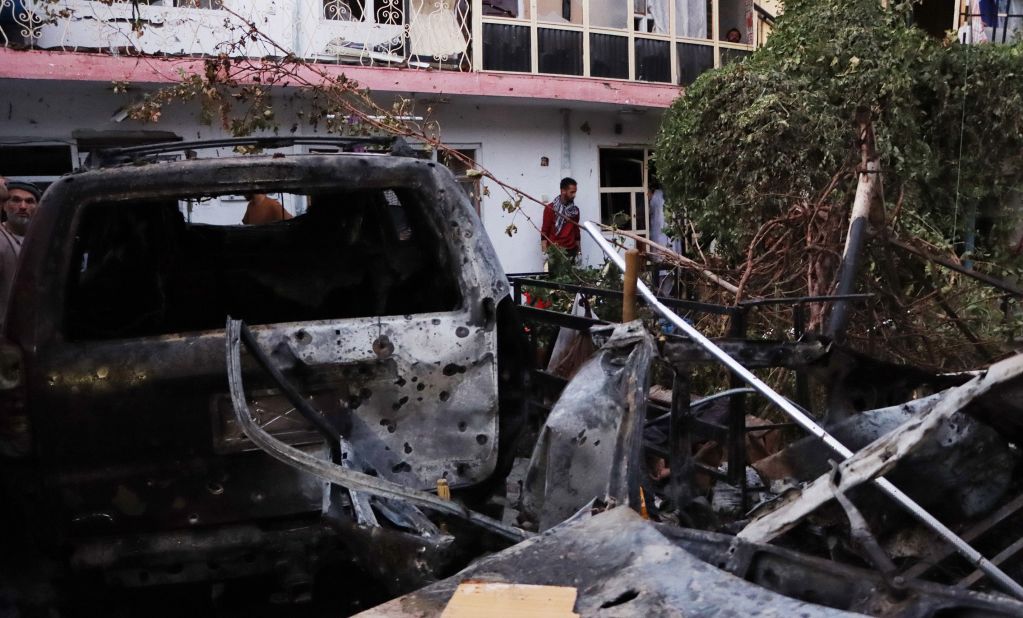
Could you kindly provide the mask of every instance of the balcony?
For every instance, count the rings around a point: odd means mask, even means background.
[[[319,63],[456,72],[550,75],[680,85],[688,85],[703,71],[741,58],[751,52],[760,35],[761,19],[751,0],[137,0],[0,0],[0,46],[72,52],[104,53],[114,56],[151,55],[199,57],[224,53],[255,57],[294,55]],[[278,46],[251,41],[231,48],[244,34],[244,20],[250,20]]]
[[[1023,0],[993,0],[982,2],[972,0],[962,2],[958,22],[958,37],[961,42],[967,44],[993,43],[998,44],[1013,44],[1019,42],[1023,34]]]

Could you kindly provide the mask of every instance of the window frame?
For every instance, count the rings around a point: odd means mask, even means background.
[[[648,239],[650,232],[649,192],[651,165],[654,151],[649,146],[643,145],[598,146],[598,170],[601,166],[601,158],[605,152],[616,150],[621,151],[643,151],[642,176],[642,186],[604,186],[598,172],[598,193],[601,210],[600,214],[601,222],[606,225],[614,225],[613,221],[609,222],[604,220],[602,208],[604,200],[603,196],[607,194],[630,194],[630,226],[627,230]],[[636,193],[642,193],[645,205],[643,209],[644,215],[641,228],[636,226],[637,216]]]

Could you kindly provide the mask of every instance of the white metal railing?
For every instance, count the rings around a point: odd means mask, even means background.
[[[248,20],[288,52],[315,62],[471,71],[502,71],[553,74],[685,84],[701,72],[751,52],[758,38],[760,22],[751,0],[489,0],[0,0],[0,46],[78,52],[204,56],[227,52],[239,56],[284,55],[282,51],[243,37]]]

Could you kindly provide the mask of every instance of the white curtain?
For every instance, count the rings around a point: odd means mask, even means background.
[[[653,21],[653,32],[660,34],[669,34],[669,19],[668,0],[647,0],[647,4],[648,12]]]
[[[411,54],[439,59],[452,57],[467,52],[467,42],[460,23],[457,4],[458,0],[412,0],[411,5],[411,17],[408,34],[410,40]]]
[[[708,24],[708,17],[706,0],[676,0],[676,32],[678,36],[697,38],[707,38]]]

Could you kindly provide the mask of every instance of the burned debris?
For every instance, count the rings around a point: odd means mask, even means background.
[[[583,227],[632,281],[625,292],[553,282],[537,276],[505,276],[470,205],[445,169],[404,156],[353,153],[107,164],[63,179],[51,188],[16,291],[29,299],[9,315],[3,381],[4,490],[13,498],[6,518],[34,532],[14,554],[55,582],[48,595],[18,593],[21,605],[66,610],[80,599],[58,583],[89,581],[107,592],[189,584],[223,586],[262,576],[281,603],[315,603],[314,584],[337,576],[325,566],[341,559],[372,583],[345,612],[390,599],[367,616],[439,615],[462,586],[569,586],[579,615],[788,615],[1011,616],[1023,614],[1023,571],[1014,558],[1023,546],[1023,490],[1019,448],[1023,356],[1012,356],[972,374],[941,375],[880,361],[795,327],[771,340],[747,337],[747,317],[767,302],[801,307],[837,298],[766,299],[730,306],[655,296],[592,223]],[[305,199],[308,210],[282,222],[246,227],[195,222],[190,215],[204,197],[248,190],[289,191]],[[524,326],[555,326],[558,351],[545,369],[536,369]],[[521,305],[522,289],[556,289],[576,295],[569,313]],[[730,337],[709,339],[692,324],[701,312],[728,320]],[[586,297],[633,304],[630,322],[594,312]],[[783,396],[754,371],[775,370],[794,377],[795,400]],[[826,411],[809,412],[808,379],[826,385]],[[697,392],[695,377],[706,367],[728,370],[709,392]],[[109,290],[131,285],[130,303],[114,303]]]
[[[641,452],[645,413],[647,376],[653,351],[653,340],[640,322],[633,322],[616,328],[601,349],[581,367],[567,386],[544,424],[533,450],[523,488],[522,515],[540,531],[545,531],[564,521],[596,499],[616,505],[635,505],[640,503]]]

